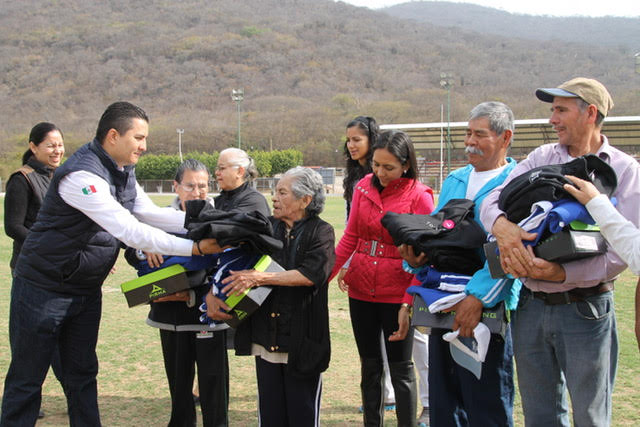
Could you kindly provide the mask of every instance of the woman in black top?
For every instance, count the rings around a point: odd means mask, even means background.
[[[62,132],[57,126],[51,123],[41,122],[32,128],[29,138],[29,148],[24,154],[22,160],[23,166],[14,172],[7,182],[4,202],[5,206],[5,233],[14,240],[13,251],[10,266],[13,272],[20,250],[29,230],[35,221],[38,212],[54,171],[60,164],[65,151]]]
[[[323,209],[325,197],[321,177],[311,169],[298,167],[286,172],[278,183],[273,200],[273,218],[274,236],[284,242],[284,248],[271,257],[286,270],[281,272],[262,272],[251,270],[234,272],[222,282],[227,285],[222,291],[228,295],[237,295],[253,287],[271,285],[272,291],[260,308],[238,327],[235,338],[236,355],[256,355],[260,423],[264,426],[318,426],[322,382],[321,373],[327,369],[330,357],[328,309],[328,280],[334,261],[334,232],[332,227],[318,216]],[[222,321],[231,317],[219,308],[229,311],[229,307],[210,293],[207,297],[208,317]]]
[[[29,230],[34,223],[51,180],[54,171],[60,164],[65,151],[62,131],[53,123],[41,122],[33,127],[29,136],[29,146],[22,158],[22,166],[11,175],[7,183],[4,203],[5,213],[4,222],[6,234],[13,239],[13,250],[10,265],[12,273],[22,246]],[[60,362],[56,352],[51,363],[55,374],[62,385]],[[44,413],[40,410],[39,418],[44,417]]]
[[[221,193],[214,200],[215,208],[225,211],[239,211],[243,212],[254,211],[258,211],[268,217],[270,211],[268,204],[264,196],[252,186],[252,181],[258,177],[258,171],[252,158],[243,150],[236,148],[227,148],[220,153],[215,174],[216,181]]]

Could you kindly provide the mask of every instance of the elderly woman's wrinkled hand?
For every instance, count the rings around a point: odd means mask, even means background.
[[[254,287],[260,286],[260,278],[262,274],[261,272],[254,270],[243,270],[239,271],[231,271],[228,277],[222,280],[222,284],[226,285],[222,290],[223,293],[227,295],[239,295]]]
[[[207,307],[207,316],[212,319],[222,321],[227,320],[232,318],[233,316],[225,312],[230,310],[230,307],[222,300],[209,292],[206,296],[205,300]]]

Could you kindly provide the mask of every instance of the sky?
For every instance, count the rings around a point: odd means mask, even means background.
[[[615,16],[640,17],[640,1],[636,0],[584,0],[580,1],[572,0],[470,0],[463,1],[456,0],[448,0],[453,2],[470,3],[499,9],[513,13],[536,15],[565,16]],[[376,9],[410,1],[409,0],[341,0],[347,3],[358,6],[365,6]]]

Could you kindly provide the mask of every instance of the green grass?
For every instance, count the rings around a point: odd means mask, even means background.
[[[147,307],[136,307],[129,309],[119,288],[120,284],[135,277],[135,273],[122,259],[118,260],[116,273],[108,278],[103,287],[104,305],[98,348],[100,371],[98,378],[99,400],[103,424],[110,426],[162,426],[168,423],[170,400],[163,365],[158,332],[144,323],[147,313]],[[359,363],[350,325],[346,295],[340,292],[334,281],[330,287],[330,304],[332,351],[331,365],[325,373],[321,419],[323,425],[342,426],[361,425],[362,419],[356,408],[360,405],[359,382]],[[635,276],[626,271],[616,285],[616,298],[620,347],[619,367],[615,392],[613,426],[640,426],[640,412],[636,409],[640,398],[640,359],[633,328]],[[252,357],[235,357],[230,351],[231,386],[230,425],[257,425],[255,376]],[[10,284],[9,262],[11,247],[10,239],[0,232],[0,353],[0,375],[3,380],[10,358],[7,330]],[[68,426],[65,401],[60,387],[51,373],[44,384],[42,406],[47,415],[37,426]],[[338,239],[344,230],[344,200],[339,197],[329,197],[323,218],[334,225]],[[515,413],[516,426],[524,424],[518,398]],[[153,196],[157,204],[166,206],[171,196]],[[386,412],[387,425],[395,426],[394,413]],[[0,392],[4,389],[1,381]]]

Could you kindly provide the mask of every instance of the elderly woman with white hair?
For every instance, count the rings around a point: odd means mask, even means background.
[[[228,294],[236,295],[256,286],[271,285],[273,290],[260,308],[238,327],[235,338],[236,355],[255,355],[259,401],[259,417],[261,426],[318,426],[322,381],[321,373],[327,369],[330,357],[328,309],[328,279],[334,264],[334,231],[331,225],[319,218],[325,199],[321,175],[307,168],[297,167],[286,172],[278,183],[273,198],[273,215],[271,219],[275,236],[284,243],[283,249],[272,256],[286,271],[278,272],[262,272],[251,270],[234,272],[222,282],[227,285],[222,291]],[[218,309],[230,309],[222,301],[212,296],[207,296],[208,316],[221,321],[231,317]]]
[[[251,186],[251,182],[258,177],[258,171],[252,158],[243,150],[236,148],[228,148],[221,151],[219,156],[215,173],[215,177],[221,194],[214,199],[215,208],[226,211],[258,211],[268,216],[270,211],[266,200],[262,194]]]

